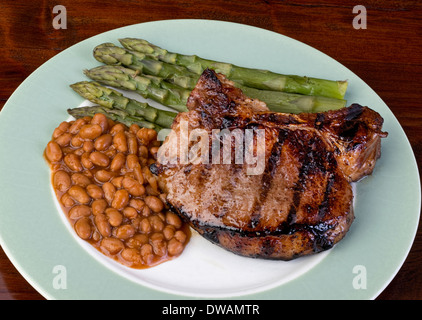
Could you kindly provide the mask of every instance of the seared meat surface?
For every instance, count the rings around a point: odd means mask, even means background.
[[[374,110],[356,104],[340,110],[314,114],[287,114],[270,112],[262,102],[248,98],[222,75],[210,70],[205,70],[188,100],[189,112],[180,113],[173,122],[172,131],[160,149],[158,161],[151,169],[158,175],[161,187],[168,193],[167,200],[170,207],[187,221],[204,237],[226,249],[244,256],[288,260],[328,249],[343,238],[354,220],[352,183],[373,172],[376,160],[380,157],[381,139],[387,135],[381,131],[383,120]],[[232,132],[243,132],[250,131],[253,135],[252,143],[243,142],[243,153],[248,152],[257,161],[240,163],[235,156],[238,145],[234,133],[229,139],[230,158],[224,158],[222,150],[226,150],[219,131]],[[201,138],[192,139],[182,146],[183,137],[196,130]],[[216,140],[220,153],[214,158]],[[259,159],[262,159],[262,166],[258,171]]]

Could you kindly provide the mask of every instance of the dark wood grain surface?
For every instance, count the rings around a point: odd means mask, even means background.
[[[253,1],[238,1],[224,0],[202,1],[186,0],[182,1],[134,0],[125,1],[113,0],[31,0],[1,0],[0,6],[0,110],[20,83],[33,71],[53,56],[74,44],[94,35],[119,27],[143,22],[170,19],[213,19],[247,24],[274,31],[301,41],[329,55],[353,71],[378,93],[395,115],[404,129],[412,146],[419,166],[422,162],[422,33],[422,6],[420,1],[410,0],[383,1],[379,0],[353,2],[344,0],[325,0],[308,1],[304,0],[280,1],[269,0]],[[422,299],[422,229],[421,225],[407,259],[396,276],[384,291],[379,295],[378,299]],[[18,272],[0,248],[0,299],[44,299]],[[67,7],[67,29],[54,29],[53,24],[53,7],[58,4]],[[367,11],[367,29],[355,29],[352,23],[355,15],[352,10],[355,5],[364,5]]]

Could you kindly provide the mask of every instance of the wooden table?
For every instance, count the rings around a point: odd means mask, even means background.
[[[252,0],[242,1],[227,0],[197,1],[190,0],[178,1],[141,0],[137,1],[102,0],[63,0],[59,1],[45,0],[1,0],[0,5],[0,37],[2,62],[0,66],[0,109],[20,83],[33,71],[56,54],[76,43],[89,37],[118,27],[155,20],[197,18],[229,21],[251,25],[274,31],[301,41],[324,52],[349,68],[373,88],[391,109],[402,125],[412,145],[419,165],[422,163],[422,48],[422,4],[417,0],[363,1],[352,4],[345,0],[288,0],[284,1],[266,0],[256,1]],[[422,299],[422,227],[420,227],[409,255],[401,269],[391,283],[377,299]],[[43,299],[16,270],[0,248],[0,299]],[[67,29],[54,29],[53,24],[54,14],[52,9],[58,4],[65,6],[67,13]],[[367,15],[367,28],[356,29],[352,21],[363,11],[352,13],[355,4],[365,5]],[[361,25],[364,20],[358,20]]]

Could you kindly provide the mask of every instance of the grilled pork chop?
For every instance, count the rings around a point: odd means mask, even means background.
[[[160,149],[157,163],[150,168],[158,176],[160,184],[166,193],[168,205],[205,238],[237,254],[250,257],[287,260],[329,249],[344,237],[354,219],[352,182],[372,173],[376,161],[380,156],[381,138],[388,135],[381,131],[383,120],[378,113],[368,108],[355,104],[341,110],[312,114],[287,114],[270,112],[264,103],[247,97],[222,75],[205,69],[188,101],[189,112],[179,113],[172,126],[172,131]],[[261,155],[265,162],[261,173],[251,175],[249,170],[255,164],[245,163],[236,163],[233,155],[230,163],[219,160],[220,164],[215,164],[215,158],[211,158],[213,144],[222,140],[200,139],[189,142],[185,151],[198,152],[198,141],[202,141],[209,152],[204,155],[204,147],[193,161],[183,161],[182,141],[187,129],[191,132],[197,130],[211,137],[216,137],[216,130],[250,130],[254,133],[265,132],[265,139],[259,142],[257,137],[249,148],[253,155]],[[234,154],[235,140],[232,136],[230,146]],[[244,153],[248,149],[244,142]]]

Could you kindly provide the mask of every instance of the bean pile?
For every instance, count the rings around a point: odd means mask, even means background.
[[[86,117],[67,122],[62,122],[53,132],[52,139],[47,145],[44,153],[52,171],[52,183],[57,197],[79,237],[88,241],[106,255],[115,259],[125,265],[135,268],[151,267],[180,255],[189,239],[190,233],[188,226],[175,214],[167,210],[164,200],[165,196],[159,189],[157,178],[149,171],[149,165],[155,162],[160,143],[157,139],[156,131],[133,125],[129,127],[108,119],[102,114],[96,114],[92,117]]]

